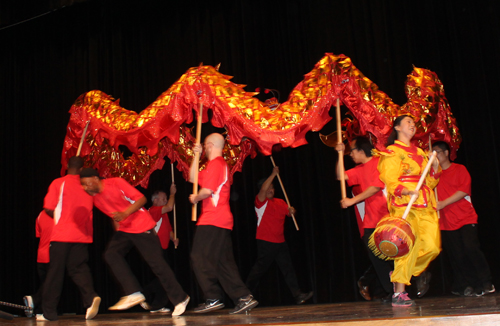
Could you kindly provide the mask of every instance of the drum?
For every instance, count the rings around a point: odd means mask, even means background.
[[[385,260],[393,259],[405,256],[413,247],[415,241],[415,237],[410,224],[404,219],[400,217],[386,216],[379,221],[375,230],[370,239],[369,246],[375,255],[382,259],[387,259]]]

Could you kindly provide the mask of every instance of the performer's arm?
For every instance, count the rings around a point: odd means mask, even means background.
[[[420,195],[415,190],[410,190],[404,186],[405,185],[398,180],[403,173],[402,166],[402,161],[399,157],[399,153],[395,152],[393,155],[387,156],[382,156],[380,159],[378,169],[380,173],[380,179],[386,186],[387,192],[392,195],[398,197],[409,195],[409,196],[416,195]]]
[[[441,201],[438,201],[437,206],[437,210],[440,210],[451,204],[452,204],[458,201],[468,195],[468,194],[462,191],[458,191],[454,193],[454,194],[447,198]]]
[[[124,220],[130,215],[138,210],[143,207],[147,200],[145,196],[143,196],[137,200],[124,211],[122,212],[113,212],[113,220],[117,222],[123,221]]]
[[[189,198],[190,202],[193,204],[195,204],[209,197],[213,194],[213,191],[207,188],[204,188],[200,189],[197,195],[191,194]]]
[[[164,214],[168,212],[172,211],[175,204],[175,200],[176,186],[173,182],[170,188],[170,195],[166,205],[162,206],[162,208],[161,213]]]
[[[338,143],[335,148],[339,153],[339,155],[344,155],[345,147],[344,143]],[[340,180],[340,173],[339,160],[337,160],[336,168],[336,172],[337,180]],[[348,176],[344,170],[344,177],[346,181],[349,179]]]
[[[381,188],[380,187],[370,186],[364,191],[356,196],[352,198],[345,198],[340,201],[342,208],[346,208],[361,202],[377,193],[377,192],[381,190]]]
[[[269,188],[271,185],[274,179],[279,173],[279,167],[277,166],[275,166],[271,174],[265,181],[262,185],[257,196],[258,196],[258,200],[263,203],[266,199],[266,193]]]
[[[189,177],[189,182],[194,183],[195,179],[196,172],[198,166],[193,158],[192,162],[191,163]],[[193,148],[194,153],[199,152],[201,156],[202,150],[202,145],[200,144],[195,144],[195,146]]]

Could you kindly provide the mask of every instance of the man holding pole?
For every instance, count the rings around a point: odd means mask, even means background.
[[[232,246],[231,231],[233,227],[233,218],[229,204],[230,190],[229,169],[222,156],[224,145],[224,137],[216,132],[206,137],[204,143],[205,154],[209,161],[205,169],[198,174],[196,158],[192,163],[190,170],[190,182],[199,181],[201,188],[197,194],[190,194],[189,201],[195,205],[202,200],[202,213],[198,221],[191,254],[192,266],[199,284],[204,294],[206,301],[194,309],[194,313],[203,313],[224,308],[223,297],[223,289],[230,297],[236,306],[229,314],[238,314],[249,310],[258,305],[251,293],[242,281],[234,259]],[[195,153],[201,154],[202,150],[201,144],[197,143],[194,147]]]
[[[284,224],[286,216],[290,216],[295,213],[295,209],[288,206],[284,200],[274,197],[275,191],[273,183],[274,178],[279,174],[279,168],[275,166],[270,176],[266,179],[259,182],[259,192],[256,197],[255,202],[255,209],[257,217],[257,231],[256,235],[258,251],[258,258],[249,275],[246,284],[253,292],[258,284],[261,277],[269,268],[272,263],[276,261],[285,278],[285,280],[297,304],[302,304],[313,296],[313,291],[302,293],[299,287],[287,244],[284,237]]]

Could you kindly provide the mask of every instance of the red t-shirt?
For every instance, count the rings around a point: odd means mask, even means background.
[[[202,201],[202,213],[198,220],[197,225],[209,225],[232,230],[233,226],[233,216],[230,210],[229,200],[230,198],[230,191],[229,170],[227,165],[222,157],[217,157],[210,161],[205,169],[199,173],[199,183],[202,188],[206,188],[212,190],[213,194]]]
[[[161,245],[163,249],[167,249],[169,245],[170,239],[170,232],[173,231],[169,220],[168,213],[162,214],[161,212],[163,206],[153,206],[149,208],[149,212],[153,219],[156,223],[155,229],[160,240]]]
[[[364,233],[364,229],[363,222],[365,215],[365,201],[363,201],[358,203],[354,205],[355,210],[355,214],[357,223],[361,238],[363,237]],[[354,185],[352,188],[352,193],[353,197],[354,197],[362,192],[359,185]]]
[[[360,164],[346,172],[348,179],[347,181],[349,186],[359,185],[361,192],[363,192],[371,186],[379,187],[383,189],[386,187],[379,177],[379,172],[377,168],[379,160],[379,157],[372,157],[372,159],[366,163]],[[365,200],[365,215],[363,221],[363,227],[371,229],[376,227],[381,218],[389,214],[387,206],[387,200],[382,190]]]
[[[103,191],[94,196],[94,205],[104,213],[110,217],[112,217],[114,212],[122,212],[124,211],[137,200],[145,196],[123,179],[119,178],[108,178],[100,181],[103,183]],[[130,215],[125,219],[119,222],[119,226],[118,230],[127,233],[143,233],[155,227],[155,222],[147,210],[142,207],[138,210]]]
[[[464,192],[468,195],[456,202],[447,206],[440,211],[440,230],[456,230],[467,224],[477,224],[477,215],[470,200],[471,186],[471,178],[465,166],[453,163],[448,169],[443,170],[437,188],[438,198],[441,201],[449,197],[458,191]]]
[[[266,198],[264,202],[259,201],[258,196],[255,197],[255,209],[257,217],[257,226],[256,239],[276,243],[281,243],[285,242],[284,233],[284,224],[286,216],[289,214],[288,206],[284,200],[277,198],[268,199]]]
[[[50,263],[49,247],[50,249],[50,240],[54,224],[54,220],[42,210],[36,220],[36,237],[40,239],[38,247],[37,256],[37,263]]]
[[[54,225],[51,237],[51,242],[88,243],[93,242],[92,206],[92,197],[85,192],[80,183],[80,179],[79,175],[67,175],[53,181],[44,200],[44,208],[54,211]]]

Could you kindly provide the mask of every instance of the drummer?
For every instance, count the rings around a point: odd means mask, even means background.
[[[392,305],[398,307],[406,307],[414,305],[414,301],[410,299],[404,288],[410,284],[411,277],[423,274],[419,281],[427,286],[430,276],[424,272],[431,261],[437,257],[441,250],[441,242],[435,197],[433,189],[437,185],[441,171],[438,160],[435,160],[429,173],[426,177],[425,182],[418,192],[414,190],[428,161],[426,153],[421,149],[410,143],[416,132],[416,126],[412,117],[408,115],[403,115],[396,118],[393,125],[393,130],[386,145],[388,152],[380,152],[380,160],[378,168],[381,180],[385,183],[388,197],[388,205],[391,216],[402,216],[412,195],[418,196],[406,220],[411,224],[416,240],[410,252],[404,256],[394,259],[394,270],[391,276],[391,281],[395,283],[395,292],[392,298]]]

